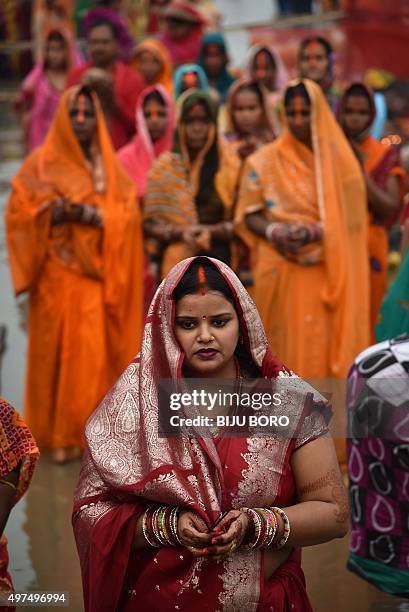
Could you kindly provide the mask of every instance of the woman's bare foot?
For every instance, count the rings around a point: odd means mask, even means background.
[[[78,446],[73,446],[69,447],[65,447],[61,448],[53,449],[52,454],[52,461],[56,464],[64,464],[81,458],[82,452],[81,448]]]
[[[65,448],[55,448],[57,449],[53,449],[51,454],[53,463],[60,464],[64,464],[67,460],[67,449]]]
[[[82,449],[78,446],[71,446],[73,447],[69,447],[68,452],[69,450],[69,459],[70,461],[74,461],[82,458]]]

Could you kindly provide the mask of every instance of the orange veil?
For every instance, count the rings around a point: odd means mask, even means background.
[[[236,218],[238,232],[249,244],[254,254],[253,266],[266,266],[273,256],[277,269],[287,268],[302,275],[302,268],[296,268],[278,255],[272,245],[257,237],[246,228],[244,221],[246,215],[261,209],[269,221],[284,223],[322,223],[324,238],[322,245],[309,245],[300,250],[296,260],[304,269],[315,263],[323,262],[324,270],[320,291],[321,299],[330,315],[331,340],[330,344],[329,369],[327,374],[339,378],[345,376],[353,359],[369,342],[369,278],[367,244],[366,192],[361,169],[340,127],[335,120],[320,88],[314,82],[304,79],[304,83],[311,101],[311,117],[312,151],[300,142],[286,128],[279,138],[250,157],[244,175]],[[254,186],[254,175],[265,185],[264,193]],[[279,353],[279,348],[273,346],[281,358],[288,361],[288,357]],[[293,81],[290,86],[296,85],[301,81]],[[289,367],[296,367],[289,362]]]
[[[81,444],[82,431],[87,417],[139,349],[143,319],[143,258],[140,214],[133,184],[117,160],[97,98],[92,95],[97,121],[96,135],[91,164],[85,157],[72,129],[69,113],[70,103],[79,91],[77,86],[64,91],[52,125],[44,143],[29,156],[12,182],[13,188],[6,211],[7,238],[10,268],[16,294],[28,291],[30,296],[29,341],[26,404],[28,422],[40,445],[53,448]],[[78,223],[51,225],[52,201],[61,198],[100,209],[103,225],[102,229]]]
[[[173,71],[171,57],[165,45],[158,40],[153,38],[147,38],[137,45],[133,53],[133,60],[132,64],[137,70],[138,64],[138,56],[145,51],[148,51],[161,62],[162,68],[158,78],[157,82],[164,86],[168,93],[173,94],[173,82],[172,73]]]
[[[117,160],[97,97],[92,94],[97,121],[97,140],[94,147],[94,164],[90,167],[72,130],[68,108],[80,88],[74,87],[64,92],[52,125],[44,143],[29,156],[12,182],[13,189],[6,213],[8,247],[10,266],[16,294],[26,291],[32,292],[40,281],[46,266],[55,261],[77,274],[77,285],[83,277],[102,281],[105,319],[101,335],[106,333],[112,378],[110,385],[138,350],[142,331],[143,290],[141,284],[143,261],[141,221],[133,184]],[[51,227],[51,202],[62,197],[74,202],[93,205],[101,211],[104,229],[98,231],[94,227],[73,223]],[[43,287],[51,299],[52,287]],[[55,295],[55,308],[63,308]]]

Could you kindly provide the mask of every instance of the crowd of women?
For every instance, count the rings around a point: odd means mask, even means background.
[[[54,461],[61,464],[84,455],[80,481],[75,495],[74,526],[81,560],[86,610],[131,610],[135,604],[160,610],[309,609],[298,549],[345,535],[349,512],[338,467],[346,462],[345,438],[335,448],[327,429],[325,399],[292,374],[311,379],[344,380],[355,359],[389,323],[385,308],[379,314],[387,286],[389,228],[404,220],[405,175],[397,149],[370,136],[376,110],[373,94],[363,82],[352,83],[343,93],[333,86],[333,48],[320,36],[304,39],[299,50],[299,78],[291,82],[278,53],[263,44],[251,47],[244,70],[231,70],[223,35],[205,31],[204,15],[188,2],[170,2],[164,12],[164,28],[157,37],[146,38],[131,50],[118,22],[97,10],[86,17],[87,63],[67,31],[54,26],[44,37],[37,64],[25,80],[16,106],[24,125],[28,156],[14,180],[6,215],[9,261],[16,297],[28,300],[28,358],[25,417],[40,449],[50,450]],[[294,434],[277,445],[268,440],[232,439],[217,433],[207,439],[162,439],[157,436],[159,378],[210,377],[223,379],[268,378],[287,395],[293,418]],[[9,489],[17,485],[16,462],[2,474]],[[32,460],[38,456],[34,442],[27,443]]]

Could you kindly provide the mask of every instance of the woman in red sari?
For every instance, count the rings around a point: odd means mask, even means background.
[[[362,166],[367,192],[368,209],[370,220],[368,237],[369,241],[371,304],[371,330],[373,337],[378,318],[379,312],[387,287],[388,257],[388,231],[398,216],[403,197],[407,189],[406,185],[407,181],[406,174],[400,162],[399,148],[378,141],[370,135],[370,129],[375,118],[376,110],[372,92],[362,83],[354,83],[345,91],[340,104],[340,122]]]
[[[321,396],[299,378],[291,375],[271,354],[256,306],[230,267],[215,259],[196,257],[179,262],[169,273],[151,303],[140,355],[134,360],[88,422],[85,430],[88,444],[75,497],[73,524],[81,562],[86,612],[145,610],[168,611],[265,610],[311,612],[300,562],[300,546],[318,544],[346,534],[349,509],[324,415],[327,407]],[[288,416],[290,423],[287,437],[260,437],[246,433],[247,437],[230,437],[212,426],[202,435],[159,436],[159,379],[171,379],[184,386],[190,377],[223,381],[261,378],[282,397],[281,413]],[[264,526],[274,513],[271,543],[260,547],[255,535],[265,534]],[[156,518],[172,515],[171,523],[157,528]],[[154,530],[166,545],[160,545]]]

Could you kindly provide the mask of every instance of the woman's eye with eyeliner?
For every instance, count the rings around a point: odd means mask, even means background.
[[[223,327],[229,321],[221,319],[217,319],[213,321],[213,325],[215,325],[217,327]]]
[[[182,329],[189,330],[193,329],[196,325],[197,324],[193,321],[179,321],[178,324]]]

